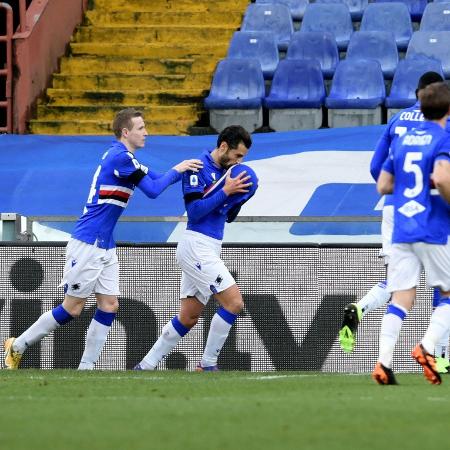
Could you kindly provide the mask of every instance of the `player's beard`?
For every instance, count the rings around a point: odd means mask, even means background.
[[[233,164],[230,163],[230,158],[228,157],[228,153],[226,153],[226,154],[220,157],[219,162],[220,166],[224,169],[226,169],[230,168]]]

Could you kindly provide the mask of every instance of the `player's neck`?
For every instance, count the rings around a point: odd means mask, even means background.
[[[435,123],[440,126],[441,128],[446,129],[447,119],[448,119],[448,115],[446,115],[442,118],[437,120],[431,120],[429,121]]]
[[[119,139],[119,143],[120,142],[126,147],[128,151],[134,154],[136,150],[136,148],[130,144],[130,143],[123,139]]]
[[[213,160],[215,164],[218,168],[221,168],[219,156],[218,148],[215,148],[210,154],[210,155]]]

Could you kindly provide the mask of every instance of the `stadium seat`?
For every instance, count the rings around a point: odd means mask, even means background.
[[[339,62],[334,75],[330,94],[325,100],[325,105],[328,109],[328,123],[330,127],[355,126],[381,124],[382,119],[381,112],[381,106],[385,98],[385,87],[382,70],[378,61],[370,59],[364,60],[347,59]]]
[[[375,59],[380,63],[384,77],[388,79],[392,79],[398,63],[398,52],[393,33],[389,32],[375,31],[356,31],[351,37],[348,47],[346,57],[348,59]]]
[[[332,78],[337,64],[339,60],[339,54],[335,38],[333,34],[328,32],[305,32],[297,32],[293,34],[286,56],[287,59],[314,59],[319,61],[324,78]]]
[[[265,95],[264,79],[259,61],[254,59],[237,59],[231,58],[220,61],[214,75],[209,96],[205,100],[205,109],[209,110],[211,126],[218,132],[222,131],[225,127],[238,123],[251,132],[262,125],[262,100]]]
[[[429,71],[433,71],[443,75],[442,69],[440,61],[422,56],[408,58],[400,61],[395,72],[392,85],[389,96],[385,99],[385,105],[388,109],[388,117],[390,117],[399,110],[412,106],[416,101],[416,97],[415,93],[419,79],[423,74]]]
[[[331,32],[334,34],[339,50],[346,50],[350,37],[353,32],[353,26],[349,10],[347,5],[338,3],[336,4],[325,4],[316,3],[307,5],[301,26],[301,32],[308,31],[324,31]]]
[[[272,129],[280,131],[319,128],[322,123],[322,107],[326,93],[320,63],[316,60],[310,59],[306,60],[284,59],[279,64],[274,76],[270,93],[263,101],[264,106],[269,110],[269,124]]]
[[[450,0],[449,3],[429,3],[426,7],[420,23],[420,31],[450,31]]]
[[[273,32],[253,31],[234,32],[227,55],[228,58],[250,58],[259,60],[263,73],[265,79],[270,79],[272,78],[279,61],[279,53]]]
[[[416,55],[424,55],[439,60],[441,63],[445,78],[450,78],[450,31],[438,31],[434,32],[430,31],[415,31],[413,34],[407,49],[406,58],[412,57]]]
[[[407,46],[412,35],[413,30],[409,11],[406,5],[400,1],[396,3],[370,3],[365,10],[362,19],[360,27],[360,31],[389,31],[394,33],[395,38],[398,49],[402,50],[406,50]]]
[[[428,0],[372,0],[373,2],[380,3],[380,2],[389,3],[401,1],[407,6],[410,13],[411,19],[414,21],[420,21],[424,10],[427,4]]]
[[[294,31],[293,26],[293,22],[289,8],[284,4],[249,4],[245,13],[241,29],[241,31],[271,31],[274,33],[277,43],[277,45],[280,50],[286,50],[290,41],[292,35]]]
[[[266,3],[270,3],[274,4],[279,3],[287,5],[289,7],[291,14],[293,20],[302,20],[306,6],[309,4],[309,0],[256,0],[256,4]]]
[[[353,21],[358,21],[362,18],[364,11],[368,4],[368,0],[316,0],[316,3],[345,3],[348,7]]]

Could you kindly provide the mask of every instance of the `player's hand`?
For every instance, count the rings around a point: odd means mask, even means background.
[[[182,173],[189,171],[198,172],[202,167],[203,169],[203,164],[201,160],[196,159],[193,159],[189,160],[185,160],[173,167],[177,172]]]
[[[249,192],[248,188],[254,183],[248,181],[251,177],[248,175],[246,175],[246,171],[242,171],[237,177],[233,178],[231,176],[231,172],[227,175],[223,189],[224,192],[228,195],[239,193],[244,193]]]

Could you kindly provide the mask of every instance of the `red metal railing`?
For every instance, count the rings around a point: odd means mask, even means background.
[[[20,18],[19,32],[24,33],[28,29],[26,21],[26,0],[19,0],[19,20]]]
[[[12,107],[12,48],[13,26],[13,14],[11,6],[0,1],[0,9],[4,9],[6,14],[6,35],[0,36],[0,43],[6,42],[6,61],[5,68],[0,68],[0,77],[5,79],[6,86],[5,91],[5,101],[0,101],[0,108],[6,109],[6,127],[0,127],[0,132],[12,133],[12,118],[13,114]]]

